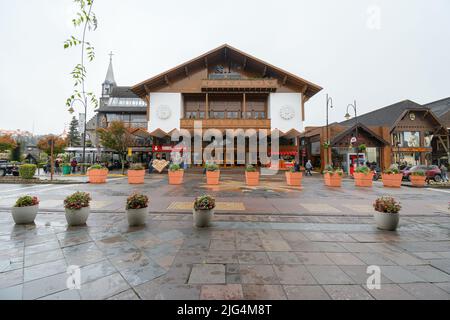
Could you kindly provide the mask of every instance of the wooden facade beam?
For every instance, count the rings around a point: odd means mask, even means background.
[[[206,57],[205,56],[204,61],[205,67],[208,68],[208,58]]]
[[[189,75],[188,67],[186,66],[185,65],[184,69],[186,77],[190,76]]]
[[[150,93],[150,88],[145,84],[144,83],[144,88],[147,95]]]
[[[245,70],[247,66],[247,61],[248,63],[247,57],[244,57],[243,66],[242,65],[243,69],[244,70]]]
[[[262,76],[264,78],[266,76],[267,72],[267,66],[264,66],[264,68]]]
[[[282,84],[283,86],[286,85],[288,77],[286,76],[288,75],[286,75],[283,80]]]
[[[167,74],[166,76],[165,74],[164,78],[164,82],[165,80],[166,85],[170,85],[169,79]]]

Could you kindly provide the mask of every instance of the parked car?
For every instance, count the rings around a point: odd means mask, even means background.
[[[19,169],[18,165],[12,164],[5,160],[0,160],[0,176],[4,176],[8,175],[19,176]]]
[[[403,170],[403,179],[408,180],[409,182],[411,172],[420,171],[424,171],[426,175],[426,180],[433,180],[437,182],[443,181],[442,180],[442,178],[441,171],[438,166],[434,165],[427,166],[425,165],[417,165],[419,166],[414,166],[407,170]]]

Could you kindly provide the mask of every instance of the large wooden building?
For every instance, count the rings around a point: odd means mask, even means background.
[[[203,130],[214,128],[220,130],[225,134],[225,129],[265,129],[269,132],[276,130],[280,137],[280,154],[298,155],[298,138],[303,129],[303,122],[305,118],[305,103],[323,88],[315,84],[225,44],[198,57],[131,87],[131,91],[147,102],[148,135],[154,138],[153,151],[158,150],[158,145],[169,150],[166,145],[171,144],[170,135],[176,130],[185,129],[193,134],[195,121],[201,121]],[[226,155],[222,158],[226,161]]]

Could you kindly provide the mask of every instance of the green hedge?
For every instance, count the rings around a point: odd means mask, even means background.
[[[33,164],[24,164],[19,167],[19,172],[20,176],[24,179],[32,179],[34,176],[35,175],[37,166]]]

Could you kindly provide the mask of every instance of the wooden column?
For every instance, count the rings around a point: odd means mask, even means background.
[[[209,117],[209,95],[210,94],[206,93],[205,104],[205,119],[208,119]]]
[[[246,117],[246,93],[243,93],[243,106],[241,116],[241,118],[245,119]]]

